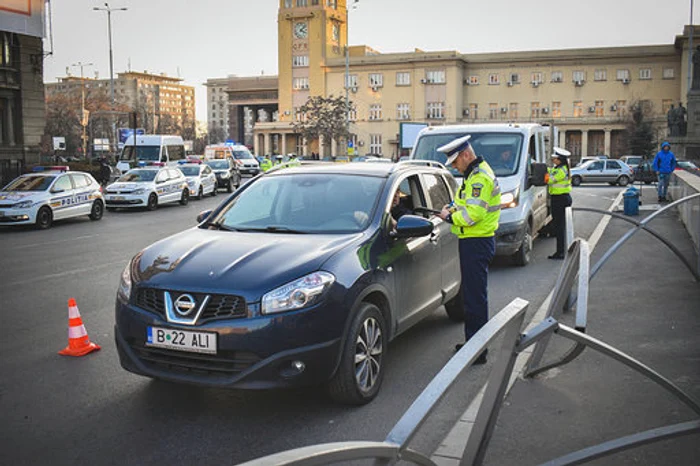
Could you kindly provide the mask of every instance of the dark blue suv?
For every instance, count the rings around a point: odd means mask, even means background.
[[[396,164],[311,164],[271,171],[252,180],[213,211],[200,213],[198,226],[157,242],[138,253],[123,271],[117,295],[115,336],[122,366],[131,372],[159,379],[212,386],[258,389],[326,383],[333,398],[347,404],[364,404],[376,397],[385,371],[387,342],[443,305],[452,320],[463,321],[457,239],[450,232],[450,226],[431,213],[450,201],[454,191],[454,178],[442,168],[423,163],[407,162]]]

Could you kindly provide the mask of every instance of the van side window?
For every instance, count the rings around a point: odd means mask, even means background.
[[[537,155],[536,142],[535,137],[531,136],[529,140],[528,151],[529,159],[532,160],[537,161]]]
[[[185,157],[185,150],[183,145],[169,145],[167,146],[169,158],[171,162],[184,159]]]

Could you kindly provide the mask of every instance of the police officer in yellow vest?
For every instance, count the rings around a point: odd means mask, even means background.
[[[556,252],[547,258],[557,260],[565,258],[565,208],[572,205],[572,201],[570,193],[572,188],[570,170],[568,162],[571,153],[565,149],[555,148],[552,157],[554,166],[548,169],[548,174],[546,178],[551,202],[553,228],[557,241]]]
[[[272,161],[270,160],[268,155],[265,155],[263,159],[260,164],[260,167],[263,172],[267,172],[271,167],[272,169]]]
[[[491,168],[482,157],[477,156],[469,141],[469,135],[457,139],[437,149],[447,155],[446,165],[451,165],[464,175],[464,180],[453,202],[441,210],[440,217],[452,225],[451,231],[459,238],[459,246],[461,277],[461,288],[464,305],[465,329],[465,341],[470,339],[488,320],[488,268],[495,254],[495,233],[498,227],[501,201],[499,184]],[[483,351],[474,364],[485,364],[487,351]],[[457,351],[462,347],[461,343],[456,345]]]

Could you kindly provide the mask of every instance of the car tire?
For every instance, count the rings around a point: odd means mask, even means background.
[[[580,176],[573,176],[571,181],[573,186],[578,186],[581,184],[582,180]]]
[[[37,213],[36,222],[36,227],[39,229],[47,229],[52,226],[53,218],[52,212],[50,208],[46,206],[41,207]]]
[[[368,303],[362,303],[350,326],[347,337],[344,341],[340,358],[340,363],[335,374],[328,384],[328,388],[331,398],[340,403],[352,405],[363,405],[374,399],[378,392],[383,379],[387,339],[386,325],[383,315],[375,305]]]
[[[629,181],[629,177],[625,175],[623,175],[618,178],[617,183],[619,186],[623,187],[628,185],[630,180]]]
[[[211,193],[211,196],[214,197],[218,195],[218,184],[215,184],[215,185]]]
[[[91,213],[89,215],[90,220],[97,221],[98,221],[103,217],[104,211],[104,206],[101,200],[96,200],[93,204],[91,209]]]
[[[230,178],[229,180],[226,189],[228,193],[232,193],[233,191],[233,184]]]
[[[644,184],[648,185],[652,184],[652,181],[644,181]]]
[[[524,237],[520,247],[512,257],[513,263],[518,266],[525,266],[529,264],[531,259],[532,247],[533,240],[532,233],[532,229],[529,222],[528,222]]]
[[[455,297],[446,302],[444,306],[448,317],[451,321],[456,322],[464,322],[465,318],[464,313],[464,309],[463,298],[461,288]]]
[[[200,185],[198,192],[198,194],[197,199],[199,200],[203,199],[204,195],[203,187]]]
[[[156,210],[158,206],[158,199],[156,194],[155,193],[151,193],[148,198],[147,205],[147,209],[150,211]]]
[[[188,189],[184,189],[182,193],[180,201],[179,200],[180,205],[185,206],[188,204],[189,200],[189,191]]]

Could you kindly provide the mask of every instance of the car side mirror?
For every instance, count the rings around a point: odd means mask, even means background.
[[[434,228],[434,224],[429,220],[415,215],[405,215],[400,217],[397,223],[396,229],[390,233],[390,236],[397,238],[407,238],[427,236],[427,235],[431,234]]]
[[[547,165],[543,163],[533,163],[530,165],[531,173],[528,181],[530,185],[539,186],[544,186],[547,184],[545,180],[545,176],[548,172],[547,169]]]
[[[201,223],[204,221],[211,215],[212,211],[213,210],[206,210],[199,213],[196,218],[197,223]]]
[[[59,188],[54,188],[50,191],[55,194],[57,193],[60,193],[65,192],[65,189]]]

